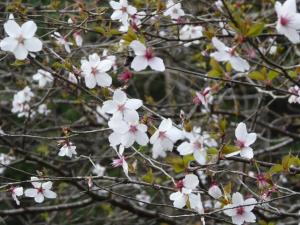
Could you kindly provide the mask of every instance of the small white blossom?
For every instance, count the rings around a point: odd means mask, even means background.
[[[73,35],[75,42],[78,47],[81,47],[83,43],[83,38],[80,31],[77,31],[73,33]]]
[[[203,91],[197,91],[196,94],[195,98],[193,100],[194,103],[198,105],[202,105],[201,104],[207,109],[208,109],[208,105],[213,103],[213,97],[211,93],[211,89],[210,87],[206,87]]]
[[[13,200],[15,201],[17,205],[20,205],[20,202],[18,198],[16,197],[19,197],[23,195],[23,187],[12,187],[11,186],[10,191],[12,195]]]
[[[102,166],[99,164],[95,164],[94,168],[92,172],[94,174],[98,176],[103,176],[105,172],[106,168]]]
[[[77,155],[76,148],[76,146],[71,142],[67,142],[69,143],[66,143],[61,147],[59,152],[58,155],[61,156],[66,156],[70,158],[72,158],[73,155]]]
[[[100,60],[100,58],[98,54],[94,53],[95,54],[89,55],[89,60],[83,59],[85,60],[81,60],[81,69],[83,74],[85,78],[85,83],[87,87],[91,89],[95,87],[97,85],[103,87],[109,87],[112,83],[112,79],[109,74],[105,73],[107,72],[111,69],[112,65],[111,61],[106,59],[104,60]]]
[[[129,180],[130,178],[128,174],[128,165],[126,161],[124,155],[123,157],[124,150],[124,146],[120,145],[119,148],[119,152],[116,147],[113,147],[116,152],[118,156],[118,158],[113,160],[112,165],[114,167],[122,167],[122,168],[124,172],[124,173]]]
[[[224,213],[232,218],[232,222],[237,225],[241,225],[245,223],[243,222],[253,223],[257,220],[256,219],[255,215],[251,212],[254,208],[257,201],[253,198],[251,198],[244,200],[242,195],[238,192],[237,192],[232,195],[232,204],[226,205],[225,208]],[[249,205],[250,206],[245,206],[245,205]]]
[[[17,24],[13,18],[8,20],[8,21],[4,23],[4,28],[5,32],[9,35],[0,42],[0,46],[1,50],[6,51],[12,52],[14,54],[15,58],[19,60],[23,60],[27,58],[28,52],[38,52],[42,50],[42,43],[38,38],[34,37],[34,36],[36,32],[37,28],[36,24],[32,21],[28,21],[24,23],[21,27]]]
[[[210,54],[210,56],[214,58],[216,60],[221,62],[225,61],[229,61],[233,69],[240,72],[244,72],[250,69],[250,66],[248,62],[240,57],[239,57],[234,48],[230,48],[228,47],[223,43],[215,37],[212,39],[212,43],[214,46],[218,51]]]
[[[202,30],[203,32],[203,28],[204,27],[200,26],[184,25],[181,29],[179,33],[179,36],[180,40],[184,40],[187,41],[192,39],[196,39],[202,37],[203,35]],[[187,47],[191,45],[192,44],[198,44],[201,42],[198,40],[193,40],[195,41],[185,42],[184,46]]]
[[[300,104],[300,90],[298,86],[296,84],[294,87],[290,87],[288,91],[296,95],[291,95],[288,100],[289,103],[296,103]],[[299,96],[296,96],[297,95]]]
[[[40,69],[39,69],[36,74],[34,74],[32,78],[34,79],[32,80],[38,81],[38,84],[40,88],[44,88],[47,84],[48,83],[52,83],[53,79],[54,79],[52,75],[47,71]]]
[[[41,114],[46,116],[52,111],[48,109],[46,104],[42,104],[40,105],[39,106],[37,111],[40,115]]]
[[[0,153],[0,173],[1,175],[4,171],[6,167],[5,166],[10,164],[11,162],[11,161],[15,160],[15,157],[11,156],[8,156],[10,155],[4,153]]]
[[[68,42],[65,37],[64,37],[58,32],[54,32],[54,35],[51,36],[54,37],[56,40],[58,45],[60,45],[64,46],[65,50],[67,53],[71,53],[70,45],[71,47],[73,44],[72,42]]]
[[[170,119],[164,119],[161,123],[159,127],[151,137],[150,142],[153,146],[152,151],[152,155],[154,159],[158,158],[159,156],[164,157],[166,157],[166,151],[172,151],[175,142],[178,140],[183,138],[182,131],[181,131],[172,125],[172,120]]]
[[[30,100],[34,97],[34,93],[31,91],[30,87],[27,86],[22,90],[16,93],[14,96],[12,104],[12,113],[14,113],[18,115],[18,117],[27,117],[30,115],[32,118],[35,114],[35,113],[31,108],[29,104]]]
[[[166,5],[166,9],[163,15],[165,16],[169,16],[174,20],[178,20],[179,18],[184,16],[185,14],[181,7],[181,3],[174,3],[173,0],[168,0],[167,4]]]
[[[74,73],[70,72],[68,74],[68,80],[73,83],[76,84],[78,83],[78,81]],[[79,76],[78,78],[80,78]]]
[[[146,48],[146,46],[139,41],[135,40],[131,42],[129,46],[132,48],[136,56],[134,58],[131,64],[131,68],[135,70],[136,71],[141,71],[145,69],[149,66],[150,66],[150,68],[156,71],[165,71],[165,66],[163,60],[160,58],[155,56],[153,50],[150,48]]]
[[[137,9],[134,7],[128,4],[127,0],[120,0],[119,2],[113,1],[108,2],[114,11],[110,18],[113,20],[117,20],[121,22],[124,25],[128,24],[128,21],[129,17],[137,13]]]

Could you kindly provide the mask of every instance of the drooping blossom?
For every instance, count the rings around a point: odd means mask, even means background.
[[[297,11],[296,0],[286,0],[282,5],[278,0],[275,4],[275,10],[277,14],[278,19],[277,22],[276,29],[278,33],[282,34],[288,38],[291,42],[295,44],[300,42],[300,37],[298,32],[300,28],[300,15]]]
[[[17,24],[13,18],[8,20],[8,21],[4,23],[4,29],[8,37],[5,38],[0,42],[0,46],[1,50],[11,52],[14,54],[15,58],[19,60],[23,60],[26,59],[29,52],[38,52],[42,50],[42,42],[36,37],[34,37],[37,30],[37,27],[34,21],[28,21],[21,25],[21,27]]]
[[[108,100],[103,103],[103,105],[102,110],[107,113],[109,114],[113,114],[113,117],[124,118],[130,118],[138,116],[138,113],[135,111],[143,105],[142,101],[138,99],[128,99],[126,93],[119,89],[115,89],[112,100]]]
[[[130,178],[128,174],[128,164],[127,164],[125,156],[123,156],[124,150],[124,146],[120,145],[118,151],[116,147],[113,147],[116,152],[118,156],[118,158],[113,160],[112,165],[112,166],[116,168],[117,167],[122,167],[122,168],[124,172],[124,173],[129,180]]]
[[[94,165],[94,170],[93,168],[92,173],[98,176],[103,176],[105,172],[106,168],[102,166],[98,163]]]
[[[192,44],[198,44],[201,42],[198,40],[194,40],[194,41],[191,39],[197,39],[203,36],[202,30],[203,32],[203,28],[204,27],[200,26],[185,25],[180,29],[179,36],[180,40],[184,40],[185,41],[192,40],[188,42],[185,42],[184,46],[187,47],[191,45]]]
[[[9,190],[11,193],[13,200],[17,203],[15,204],[20,205],[20,202],[18,198],[16,197],[19,197],[23,195],[23,187],[11,187]]]
[[[37,81],[40,88],[44,88],[47,84],[48,83],[52,83],[53,79],[54,79],[52,75],[47,71],[40,69],[39,69],[36,74],[34,74],[32,78],[33,78],[34,81]]]
[[[128,24],[128,21],[129,17],[137,13],[137,9],[134,7],[128,4],[127,0],[120,0],[119,2],[113,1],[108,2],[114,11],[110,18],[113,20],[117,20],[121,22],[124,25]]]
[[[150,141],[150,142],[153,146],[152,151],[152,155],[154,159],[158,158],[159,156],[162,157],[166,157],[166,151],[172,151],[175,142],[178,140],[183,138],[182,131],[181,131],[172,125],[172,120],[170,119],[163,119],[160,125],[153,135],[151,136]]]
[[[76,148],[76,146],[71,142],[67,142],[69,141],[65,142],[61,148],[60,149],[58,155],[61,156],[68,156],[66,157],[72,158],[73,155],[77,155]]]
[[[53,199],[57,197],[57,194],[51,190],[49,189],[52,189],[52,183],[51,181],[43,182],[39,182],[36,180],[40,180],[36,177],[31,177],[31,184],[32,184],[34,188],[32,188],[26,189],[24,193],[26,197],[32,197],[37,203],[41,203],[43,202],[45,198]]]
[[[132,48],[136,56],[134,58],[131,64],[131,68],[135,70],[136,71],[141,71],[145,69],[149,66],[150,66],[150,68],[156,71],[165,71],[165,67],[164,63],[162,59],[158,57],[156,57],[152,49],[148,47],[148,48],[143,44],[139,41],[135,40],[131,42],[129,46]]]
[[[288,100],[289,103],[296,103],[300,104],[300,90],[298,86],[296,85],[294,86],[289,88],[288,91],[294,94],[295,95],[291,95]]]
[[[168,0],[167,4],[166,5],[166,9],[164,13],[162,14],[165,16],[170,16],[172,20],[174,20],[176,21],[185,15],[184,11],[182,9],[181,3],[174,3],[173,0]]]
[[[232,222],[237,225],[241,225],[245,222],[249,223],[253,223],[257,220],[255,216],[252,212],[257,202],[254,198],[249,198],[245,200],[244,199],[242,195],[238,192],[237,192],[232,195],[232,203],[230,204],[225,206],[225,208],[224,213],[232,218]]]
[[[73,44],[72,42],[68,42],[66,38],[67,37],[62,36],[59,32],[54,32],[54,35],[51,36],[56,39],[57,44],[61,46],[64,46],[64,48],[67,53],[71,53],[70,45],[71,47]]]
[[[210,87],[206,87],[203,91],[198,91],[196,92],[196,96],[194,97],[193,102],[198,105],[202,105],[201,104],[206,108],[208,108],[208,105],[211,104],[212,104],[213,100],[213,95],[212,97],[211,89]]]
[[[106,59],[102,60],[100,60],[99,54],[95,53],[91,55],[89,55],[88,60],[84,59],[85,60],[81,60],[81,69],[83,74],[85,78],[85,83],[87,87],[91,89],[95,87],[97,85],[101,87],[108,87],[112,84],[112,79],[110,75],[105,72],[107,72],[111,69],[112,65],[111,61]]]
[[[248,62],[240,57],[237,53],[235,49],[236,48],[230,48],[228,47],[218,39],[215,36],[212,40],[212,42],[213,46],[219,51],[211,53],[210,56],[214,58],[216,60],[221,62],[226,61],[230,62],[231,65],[233,69],[240,72],[244,72],[250,69],[250,66]]]

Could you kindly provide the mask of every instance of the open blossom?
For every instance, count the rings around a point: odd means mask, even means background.
[[[124,150],[124,146],[120,145],[119,148],[119,152],[116,147],[113,147],[116,152],[118,156],[118,158],[113,160],[112,165],[114,167],[122,167],[124,172],[124,173],[129,180],[130,178],[128,174],[128,165],[125,159],[127,159],[123,156]]]
[[[179,39],[187,41],[187,40],[196,39],[202,37],[203,35],[202,30],[203,32],[203,28],[204,27],[200,26],[184,25],[181,29],[179,35]],[[199,44],[200,42],[199,40],[196,40],[185,43],[184,46],[186,47],[190,46],[192,44]]]
[[[213,97],[211,93],[211,89],[210,87],[206,87],[203,91],[197,91],[196,94],[195,98],[193,100],[194,103],[198,105],[202,104],[205,108],[208,108],[208,104],[212,104],[213,100]]]
[[[224,213],[232,218],[232,222],[237,225],[242,225],[244,222],[253,223],[257,220],[256,219],[255,215],[251,212],[254,208],[257,201],[253,198],[249,198],[245,200],[244,199],[242,195],[238,192],[237,192],[232,195],[232,204],[226,205],[225,208]],[[249,206],[244,206],[247,205]]]
[[[28,21],[24,23],[21,27],[17,24],[13,18],[8,20],[8,21],[4,23],[4,28],[5,32],[9,35],[0,42],[0,46],[1,50],[6,51],[12,52],[14,54],[15,58],[19,60],[23,60],[27,58],[28,52],[38,52],[42,50],[42,43],[38,38],[34,37],[34,36],[36,32],[37,28],[36,24],[32,21]]]
[[[53,76],[47,71],[40,69],[39,69],[36,74],[34,74],[32,78],[34,79],[32,80],[38,81],[38,84],[40,88],[44,88],[47,84],[47,83],[51,83],[53,80]]]
[[[166,5],[166,9],[163,15],[166,16],[170,16],[172,20],[177,20],[181,17],[185,15],[185,14],[181,7],[181,3],[174,3],[173,0],[168,0],[167,4]]]
[[[150,66],[150,68],[156,71],[165,71],[165,67],[164,63],[162,59],[158,57],[156,57],[152,49],[150,48],[146,48],[146,46],[139,41],[135,40],[131,42],[129,46],[132,48],[136,56],[134,58],[131,64],[131,68],[135,70],[136,71],[141,71],[147,68],[147,66]]]
[[[54,35],[51,36],[54,37],[56,40],[58,45],[60,45],[64,46],[65,50],[67,53],[71,53],[71,51],[70,46],[74,44],[72,42],[68,42],[64,36],[63,36],[58,32],[54,32]]]
[[[300,15],[297,11],[296,0],[286,0],[282,5],[278,0],[275,4],[275,9],[278,18],[276,28],[278,32],[279,33],[285,35],[291,42],[295,44],[300,42],[300,37],[298,31],[300,28]]]
[[[35,112],[31,110],[31,108],[29,104],[30,100],[34,97],[34,93],[31,91],[30,87],[26,86],[24,89],[16,93],[14,96],[12,104],[13,106],[11,111],[19,116],[17,117],[27,117],[30,115],[32,118],[35,114]]]
[[[288,100],[289,103],[299,103],[300,105],[300,90],[298,86],[296,84],[294,87],[290,87],[288,91],[296,95],[291,95]]]
[[[114,92],[112,100],[108,100],[103,103],[103,105],[102,110],[107,113],[109,114],[113,114],[113,117],[124,118],[130,117],[128,118],[130,118],[138,116],[138,113],[135,111],[143,105],[142,101],[138,99],[128,99],[126,93],[119,89],[118,89],[114,91]]]
[[[209,195],[213,197],[214,199],[218,199],[222,197],[223,195],[221,190],[218,185],[214,182],[211,186],[208,191]]]
[[[181,156],[182,155],[186,155],[193,154],[195,159],[200,165],[204,165],[206,162],[206,150],[204,147],[204,141],[202,136],[198,134],[191,132],[192,133],[184,132],[184,136],[190,140],[188,141],[186,141],[180,144],[177,149]]]
[[[128,1],[126,0],[120,0],[119,2],[113,1],[108,2],[114,11],[110,18],[113,20],[117,20],[121,22],[123,24],[128,24],[129,15],[130,16],[131,16],[137,13],[137,9],[134,7],[130,5],[128,5]]]
[[[108,123],[109,127],[113,130],[113,132],[109,137],[110,144],[111,146],[115,146],[120,144],[127,148],[133,145],[134,143],[135,142],[142,146],[148,145],[149,139],[146,133],[147,131],[147,127],[146,125],[139,122],[139,118],[137,114],[133,114],[129,117],[125,117],[123,121],[121,117],[112,117],[110,121]]]
[[[23,195],[23,187],[12,187],[9,189],[10,193],[11,191],[12,197],[18,206],[19,204],[20,206],[20,202],[18,198],[16,198]]]
[[[227,155],[225,156],[231,156],[239,154],[243,157],[248,159],[252,159],[254,155],[253,153],[253,149],[249,146],[251,145],[255,142],[257,137],[256,133],[248,133],[247,131],[246,124],[242,122],[240,123],[239,123],[235,131],[236,141],[236,145],[239,149],[239,151],[234,152]]]
[[[210,54],[210,56],[214,58],[215,60],[223,62],[224,61],[229,61],[233,69],[240,72],[244,72],[250,69],[250,66],[248,62],[240,57],[239,57],[234,48],[230,48],[228,47],[218,39],[215,36],[212,40],[212,43],[214,46],[218,51]]]
[[[57,197],[57,194],[51,190],[50,190],[52,187],[52,183],[51,181],[43,182],[37,182],[37,180],[40,180],[36,177],[31,177],[31,184],[32,184],[34,188],[30,188],[25,190],[25,196],[34,198],[34,199],[37,203],[41,203],[45,200],[43,199],[46,198],[53,199]]]
[[[131,27],[135,30],[137,31],[141,26],[142,24],[142,19],[146,17],[146,12],[142,11],[141,11],[129,17],[128,22],[129,23],[122,24],[122,25],[119,29],[120,32],[128,32],[129,27]]]
[[[197,194],[193,193],[198,185],[199,184],[199,180],[197,176],[193,174],[187,174],[184,179],[181,180],[176,183],[176,188],[179,190],[176,192],[171,194],[170,196],[170,200],[174,201],[173,202],[174,207],[179,208],[183,208],[188,200],[192,209],[194,209],[198,212],[201,213],[203,212],[203,208],[201,198],[199,193]]]
[[[95,164],[94,168],[92,172],[94,174],[98,176],[103,176],[106,169],[106,168],[102,166],[99,164]]]
[[[152,155],[154,159],[158,158],[159,156],[164,157],[166,157],[166,151],[172,151],[175,142],[180,139],[183,138],[182,132],[178,129],[172,125],[172,120],[170,119],[164,119],[161,123],[159,127],[151,137],[150,142],[153,146],[152,151]]]
[[[81,69],[85,78],[85,83],[87,87],[91,89],[95,87],[97,85],[103,87],[108,87],[112,84],[112,79],[109,74],[105,73],[110,70],[112,66],[112,62],[111,61],[106,59],[102,60],[100,60],[100,58],[98,54],[94,53],[94,54],[88,56],[89,60],[83,59],[85,60],[81,60]]]
[[[58,155],[61,156],[66,156],[70,158],[72,158],[73,155],[77,155],[76,148],[76,147],[72,142],[68,142],[64,144],[60,149]]]

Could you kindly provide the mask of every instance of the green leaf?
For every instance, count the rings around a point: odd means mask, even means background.
[[[279,73],[275,71],[269,71],[267,77],[268,75],[268,79],[271,81],[280,75],[279,74]]]
[[[274,174],[282,172],[284,169],[282,165],[278,164],[277,164],[273,166],[269,169],[268,173],[269,172],[270,174]]]
[[[223,154],[227,154],[235,152],[239,150],[235,145],[226,144],[223,149],[222,152]]]
[[[265,26],[265,24],[263,23],[256,23],[255,25],[254,23],[248,31],[246,35],[246,36],[251,37],[255,37],[261,34]]]
[[[145,175],[143,177],[142,175],[142,180],[148,183],[152,183],[153,181],[153,173],[152,168],[149,168],[149,169]]]
[[[255,80],[264,81],[266,80],[266,78],[263,73],[262,73],[259,71],[252,71],[254,72],[250,72],[248,75],[251,79]]]

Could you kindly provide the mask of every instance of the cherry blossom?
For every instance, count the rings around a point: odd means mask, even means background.
[[[198,105],[201,104],[206,108],[208,108],[208,104],[212,104],[213,100],[213,97],[211,93],[211,89],[210,87],[206,87],[203,91],[197,91],[196,94],[195,98],[193,100],[194,103]]]
[[[85,78],[85,83],[87,87],[91,89],[95,87],[97,85],[103,87],[108,87],[110,86],[112,82],[112,78],[106,72],[110,70],[112,66],[112,62],[111,61],[106,59],[104,60],[100,60],[99,54],[95,53],[91,55],[88,56],[89,60],[83,59],[85,60],[81,60],[81,69]]]
[[[48,83],[52,83],[53,79],[54,79],[52,75],[47,71],[40,69],[39,69],[36,74],[34,74],[32,78],[34,79],[32,80],[38,81],[38,84],[40,88],[44,88],[47,84]]]
[[[102,124],[106,124],[106,122],[109,118],[109,115],[105,113],[105,112],[102,107],[98,105],[96,108],[96,115],[97,123]]]
[[[126,95],[126,93],[119,89],[115,89],[112,100],[108,100],[103,103],[103,105],[102,110],[107,113],[109,114],[113,114],[114,117],[121,118],[130,118],[135,117],[135,119],[138,115],[139,114],[135,111],[143,105],[142,101],[138,99],[128,99]]]
[[[156,71],[165,71],[165,66],[163,60],[160,58],[155,56],[153,50],[150,48],[146,48],[146,46],[139,41],[135,40],[131,42],[129,46],[132,48],[136,56],[134,58],[131,64],[131,68],[135,70],[136,71],[141,71],[147,68],[147,66],[150,66],[150,68]]]
[[[98,163],[99,164],[95,164],[94,167],[94,168],[92,172],[92,173],[98,176],[103,176],[105,172],[106,168],[102,166]]]
[[[110,1],[109,3],[111,7],[112,7],[114,11],[110,18],[113,20],[117,20],[121,22],[123,24],[128,24],[129,15],[130,16],[131,16],[137,13],[137,12],[136,8],[128,4],[127,0],[121,0],[118,2],[114,1]]]
[[[206,151],[204,147],[204,141],[202,136],[193,132],[187,133],[189,132],[183,132],[184,136],[190,140],[188,141],[186,141],[180,144],[177,149],[181,156],[182,155],[186,155],[193,154],[195,159],[200,165],[204,165],[206,162]]]
[[[31,177],[31,184],[32,184],[34,188],[32,188],[26,189],[24,193],[26,197],[32,197],[37,203],[41,203],[45,200],[43,199],[46,198],[53,199],[57,197],[57,194],[51,190],[50,190],[52,187],[52,183],[51,181],[43,182],[37,182],[37,180],[40,180],[36,177]]]
[[[218,61],[229,61],[233,69],[240,72],[244,72],[250,69],[250,66],[248,62],[240,57],[239,57],[234,48],[230,48],[228,47],[218,39],[215,36],[212,40],[212,42],[213,46],[219,51],[210,54],[211,57]]]
[[[109,139],[111,146],[115,146],[121,144],[126,148],[132,146],[135,142],[142,146],[148,145],[149,139],[146,133],[147,131],[147,127],[146,125],[139,122],[139,118],[137,114],[132,114],[130,117],[126,116],[123,121],[121,117],[112,117],[111,119],[108,123],[109,127],[114,131],[109,137]]]
[[[257,137],[256,133],[248,133],[247,131],[246,124],[242,122],[240,123],[239,123],[235,131],[236,141],[236,145],[239,149],[239,151],[234,152],[227,155],[225,156],[231,156],[239,154],[243,157],[248,159],[252,159],[254,155],[253,153],[253,149],[249,146],[251,145],[255,142]]]
[[[79,83],[78,82],[77,78],[74,73],[70,72],[68,74],[68,80],[73,83],[75,84]],[[78,79],[80,78],[79,76]]]
[[[232,195],[232,204],[226,205],[225,208],[224,213],[232,218],[232,222],[237,225],[242,225],[244,222],[253,223],[257,220],[256,219],[255,215],[251,212],[254,208],[257,201],[253,198],[249,198],[245,200],[244,199],[242,195],[238,192],[237,192]]]
[[[71,142],[66,142],[60,149],[58,155],[61,156],[66,156],[70,158],[72,158],[73,155],[77,155],[76,148],[76,146]]]
[[[276,30],[281,34],[285,35],[291,42],[295,44],[300,42],[300,37],[298,31],[300,28],[300,15],[297,11],[296,0],[286,0],[282,5],[278,0],[275,4],[275,10],[277,14],[278,19],[277,21]]]
[[[12,104],[13,106],[11,111],[19,116],[17,117],[26,117],[31,116],[32,118],[35,114],[35,113],[31,108],[29,104],[30,100],[34,97],[34,93],[31,91],[30,87],[26,86],[24,89],[16,93],[14,96]]]
[[[116,168],[117,167],[122,167],[124,172],[124,173],[129,180],[130,178],[128,174],[128,165],[125,159],[127,159],[123,156],[124,150],[124,146],[120,145],[119,148],[119,152],[116,147],[113,147],[113,148],[116,152],[118,156],[118,158],[113,160],[112,165],[112,166]]]
[[[187,41],[192,39],[196,39],[202,37],[203,35],[202,30],[203,32],[203,28],[204,27],[200,26],[184,25],[181,29],[179,35],[180,40],[185,40]],[[192,44],[199,44],[200,42],[199,40],[195,40],[193,41],[187,42],[183,45],[186,47],[190,46]]]
[[[42,104],[40,105],[39,106],[37,111],[40,115],[41,114],[46,116],[52,111],[48,109],[46,104]]]
[[[68,42],[66,39],[66,37],[64,37],[58,32],[54,32],[54,35],[51,36],[56,39],[58,45],[60,45],[64,46],[65,50],[67,53],[71,53],[71,51],[70,46],[74,44],[72,42]]]
[[[6,168],[5,166],[9,165],[11,162],[11,161],[15,160],[15,157],[9,155],[4,153],[0,153],[0,174],[2,174]]]
[[[199,183],[199,180],[197,176],[193,174],[187,174],[184,179],[181,180],[176,183],[176,187],[180,190],[170,195],[170,200],[174,201],[173,202],[174,207],[179,208],[183,208],[186,204],[187,200],[189,200],[191,208],[196,210],[197,212],[201,213],[203,212],[203,208],[200,195],[198,192],[198,194],[192,193],[195,190]]]
[[[37,28],[36,24],[32,21],[28,21],[21,25],[21,27],[17,24],[13,18],[4,23],[4,28],[5,32],[9,35],[0,42],[0,48],[4,51],[8,51],[13,53],[16,59],[21,60],[23,60],[27,58],[28,52],[38,52],[42,50],[42,43],[38,38],[34,36],[36,32]]]
[[[288,100],[289,103],[299,103],[300,105],[300,90],[298,86],[296,85],[292,87],[290,87],[288,91],[296,95],[291,95]]]
[[[166,157],[166,151],[172,151],[174,144],[177,140],[182,139],[183,137],[182,131],[181,131],[172,125],[172,120],[170,119],[163,119],[159,127],[151,137],[150,142],[153,146],[152,151],[152,155],[154,159],[158,158],[159,156],[164,157]]]
[[[163,15],[165,16],[169,16],[174,20],[178,20],[179,18],[184,16],[185,14],[181,7],[181,3],[174,3],[173,0],[168,0],[167,4],[166,5],[166,9]]]
[[[125,33],[123,32],[128,32],[129,27],[131,27],[135,30],[137,30],[141,27],[142,23],[142,18],[143,20],[146,16],[146,12],[142,11],[138,12],[130,17],[129,16],[128,23],[122,25],[119,29],[119,31]]]
[[[78,47],[81,47],[83,43],[83,39],[81,35],[81,32],[79,31],[77,31],[73,33],[73,35],[75,42]]]
[[[217,184],[218,183],[213,182],[211,186],[208,191],[209,195],[215,199],[218,199],[222,197],[223,195],[221,190]]]
[[[23,195],[23,187],[12,187],[9,189],[10,193],[11,191],[12,197],[18,206],[19,204],[20,206],[20,202],[18,198],[16,198]]]

